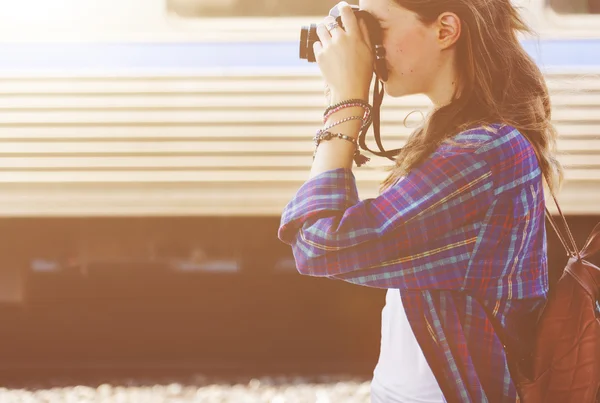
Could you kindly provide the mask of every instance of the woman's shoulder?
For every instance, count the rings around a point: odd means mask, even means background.
[[[485,161],[493,173],[497,184],[501,186],[511,183],[522,183],[538,179],[541,173],[534,147],[525,136],[515,127],[503,124],[493,124],[491,125],[483,125],[463,131],[453,138],[454,145],[452,147],[460,148],[463,143],[476,158]]]
[[[505,163],[507,159],[520,158],[536,158],[533,146],[521,132],[516,128],[512,126],[503,124],[492,124],[488,125],[481,125],[462,131],[444,143],[440,149],[440,151],[453,153],[458,152],[468,152],[484,156],[489,163]]]

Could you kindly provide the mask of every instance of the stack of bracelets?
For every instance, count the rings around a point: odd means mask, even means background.
[[[325,124],[333,114],[343,109],[351,107],[360,107],[364,109],[364,113],[363,116],[353,116],[342,119],[333,123],[318,131],[313,139],[315,142],[315,151],[313,155],[313,161],[316,155],[317,149],[321,141],[326,141],[335,138],[346,140],[354,144],[356,148],[353,159],[357,166],[360,167],[371,160],[360,153],[359,147],[357,139],[345,135],[341,133],[331,133],[330,129],[343,123],[353,120],[362,120],[362,125],[359,132],[361,132],[369,127],[372,121],[372,107],[366,102],[360,99],[351,99],[331,106],[327,108],[324,114],[323,123]]]

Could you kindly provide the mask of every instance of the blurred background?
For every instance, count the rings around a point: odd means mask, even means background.
[[[370,378],[379,353],[380,317],[386,292],[298,275],[290,248],[276,239],[281,210],[309,176],[314,136],[325,104],[322,82],[316,66],[298,58],[300,26],[319,22],[336,1],[223,0],[0,0],[0,367],[0,402],[368,402]],[[518,2],[537,35],[522,42],[546,74],[552,94],[561,160],[567,169],[567,180],[559,199],[580,244],[600,218],[600,0],[531,0]],[[387,149],[400,147],[421,118],[413,110],[427,111],[431,104],[422,96],[383,100],[382,138]],[[355,170],[362,198],[375,197],[389,161],[375,157],[368,166]],[[553,232],[547,231],[553,279],[566,262],[566,255]]]

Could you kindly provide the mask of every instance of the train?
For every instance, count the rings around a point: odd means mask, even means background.
[[[50,251],[58,248],[40,245],[66,238],[79,247],[82,239],[90,239],[85,251],[98,250],[95,257],[120,248],[98,244],[117,237],[121,230],[113,230],[105,237],[82,237],[74,230],[62,236],[53,235],[49,228],[80,228],[81,224],[102,226],[105,222],[182,219],[207,219],[205,239],[222,231],[224,243],[236,228],[223,220],[269,220],[272,229],[285,205],[308,178],[314,146],[312,139],[326,105],[318,67],[298,57],[300,27],[320,20],[334,2],[318,1],[309,2],[166,0],[1,0],[0,27],[0,212],[4,246],[16,254],[26,243]],[[566,168],[566,182],[559,198],[563,211],[570,216],[600,217],[600,18],[595,0],[581,0],[582,8],[564,9],[558,0],[518,0],[525,18],[538,35],[523,38],[523,44],[545,73],[553,101],[553,119],[559,133],[560,159]],[[387,149],[400,148],[423,115],[431,105],[423,95],[384,100],[381,121],[382,140]],[[23,301],[23,265],[31,269],[32,253],[29,249],[15,263],[3,264],[0,273],[0,301]],[[374,157],[369,165],[354,170],[362,199],[376,196],[390,160]],[[38,271],[53,271],[58,266],[48,257],[35,259]],[[133,249],[145,254],[145,231],[139,231]],[[68,261],[81,259],[82,251],[60,255]]]

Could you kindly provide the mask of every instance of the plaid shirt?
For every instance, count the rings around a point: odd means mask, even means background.
[[[507,336],[508,351],[520,358],[529,349],[536,315],[545,301],[548,287],[544,199],[542,177],[533,147],[517,130],[509,126],[492,125],[489,130],[481,127],[461,133],[452,139],[458,144],[443,143],[427,160],[375,199],[359,200],[353,171],[342,168],[322,173],[307,181],[284,209],[278,234],[280,240],[291,245],[299,273],[306,275],[332,278],[363,286],[399,289],[409,322],[448,402],[517,402],[517,392],[510,375],[504,346],[494,329],[500,325]]]

